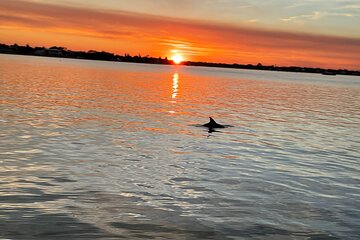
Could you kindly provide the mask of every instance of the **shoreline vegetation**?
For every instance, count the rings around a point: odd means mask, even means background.
[[[115,54],[103,51],[97,51],[93,50],[85,51],[75,51],[62,47],[54,46],[49,48],[41,47],[32,47],[28,45],[22,46],[15,44],[11,45],[1,44],[0,42],[0,53],[5,54],[25,55],[36,56],[51,57],[96,60],[139,63],[175,65],[173,61],[168,59],[167,57],[163,58],[160,57],[156,58],[148,55],[144,56],[139,55],[135,56],[132,56],[128,54],[120,55]],[[278,71],[293,72],[314,73],[326,75],[335,75],[339,74],[344,75],[360,76],[360,70],[334,69],[315,68],[292,66],[287,67],[274,65],[266,66],[259,63],[255,65],[249,64],[238,64],[236,63],[232,64],[220,63],[202,62],[184,61],[179,65],[192,66],[216,67],[223,68],[246,69],[261,70]]]

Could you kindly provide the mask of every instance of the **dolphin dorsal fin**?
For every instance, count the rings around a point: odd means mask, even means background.
[[[217,124],[213,118],[212,117],[208,117],[210,118],[210,122],[209,123],[213,124]]]

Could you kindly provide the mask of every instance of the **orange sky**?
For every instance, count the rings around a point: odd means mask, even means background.
[[[307,31],[297,32],[272,26],[245,24],[236,24],[231,21],[226,22],[213,19],[208,20],[203,17],[197,19],[165,16],[150,12],[146,13],[116,9],[110,9],[81,6],[76,6],[72,4],[62,5],[49,1],[13,0],[0,0],[0,42],[10,44],[15,43],[36,46],[62,46],[75,50],[103,50],[120,54],[128,53],[155,56],[170,57],[176,52],[182,54],[186,60],[233,63],[272,64],[288,66],[292,65],[318,67],[360,69],[360,37],[347,34],[336,34],[314,33],[314,31]]]

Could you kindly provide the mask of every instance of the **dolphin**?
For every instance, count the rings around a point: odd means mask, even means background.
[[[201,126],[206,127],[210,129],[219,128],[225,128],[226,126],[216,123],[216,121],[211,117],[209,117],[210,119],[209,123],[204,124]]]

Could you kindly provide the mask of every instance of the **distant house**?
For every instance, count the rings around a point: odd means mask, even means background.
[[[18,51],[19,50],[19,46],[16,44],[12,45],[10,45],[10,49],[13,51]]]
[[[62,49],[54,48],[49,48],[51,49],[47,49],[47,55],[50,56],[57,56],[55,57],[63,56],[63,51]]]
[[[5,53],[10,53],[12,50],[10,47],[4,44],[0,44],[0,52]]]
[[[34,51],[34,54],[40,56],[45,56],[47,53],[47,49],[43,48],[39,49],[38,49]]]
[[[64,50],[63,55],[66,57],[76,57],[76,52],[69,50],[65,51]]]

